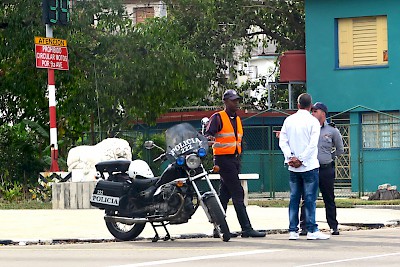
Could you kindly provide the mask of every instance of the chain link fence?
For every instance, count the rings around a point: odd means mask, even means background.
[[[375,191],[378,184],[390,183],[394,185],[400,185],[400,127],[398,118],[392,114],[386,114],[374,112],[370,113],[366,116],[359,114],[360,120],[350,124],[350,112],[333,115],[330,120],[334,121],[343,138],[345,153],[335,160],[336,168],[335,193],[337,197],[358,197]],[[289,114],[281,115],[279,123],[275,120],[274,125],[265,125],[272,122],[264,117],[258,125],[252,125],[257,118],[243,119],[244,127],[242,166],[241,173],[259,173],[259,180],[248,180],[248,186],[251,196],[267,198],[281,198],[289,196],[289,187],[288,183],[289,175],[287,168],[283,163],[283,156],[279,146],[279,141],[275,132],[280,130],[283,120]],[[156,175],[160,175],[166,164],[160,166],[151,161],[162,152],[155,150],[148,151],[143,148],[144,140],[155,140],[158,145],[165,147],[164,133],[167,127],[163,128],[158,124],[157,128],[145,127],[135,130],[117,132],[112,135],[104,133],[85,133],[82,137],[82,144],[90,144],[97,143],[107,137],[115,137],[127,140],[131,146],[134,158],[140,158],[148,162]],[[206,162],[206,167],[211,169],[212,163],[211,150]],[[217,180],[214,185],[218,187]],[[387,116],[391,117],[390,121]]]

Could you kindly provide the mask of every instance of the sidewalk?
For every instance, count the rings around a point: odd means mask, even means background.
[[[103,217],[105,212],[97,209],[80,209],[78,210],[0,210],[0,243],[30,242],[34,243],[43,242],[78,240],[108,240],[114,238],[107,230]],[[400,209],[392,209],[376,207],[372,208],[355,208],[337,209],[338,219],[340,224],[339,229],[343,231],[348,230],[354,230],[358,227],[369,226],[375,227],[377,226],[400,225]],[[248,206],[248,213],[254,229],[270,232],[286,232],[288,227],[288,208],[263,208],[256,206]],[[211,236],[213,227],[208,221],[203,210],[200,207],[188,223],[179,225],[169,225],[168,229],[171,235],[178,238],[182,235],[197,236]],[[227,213],[227,219],[231,231],[241,231],[233,206],[229,205]],[[329,230],[325,217],[325,212],[323,208],[317,208],[316,219],[321,230]],[[140,237],[145,238],[152,238],[155,232],[148,223]],[[158,233],[163,237],[164,233],[161,228]]]

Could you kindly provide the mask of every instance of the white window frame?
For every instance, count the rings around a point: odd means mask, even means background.
[[[366,113],[362,114],[362,128],[363,148],[373,149],[400,148],[400,125],[399,112],[386,113],[388,114],[380,113]]]

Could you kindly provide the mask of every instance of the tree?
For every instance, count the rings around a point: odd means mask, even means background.
[[[68,40],[70,71],[56,71],[57,122],[59,134],[58,139],[65,141],[59,148],[60,155],[65,157],[69,147],[79,141],[83,132],[91,129],[113,132],[127,128],[134,119],[139,118],[148,123],[154,123],[157,117],[173,106],[186,106],[201,103],[210,104],[212,100],[209,91],[210,84],[214,89],[235,87],[227,75],[234,77],[238,57],[234,54],[236,46],[241,45],[249,51],[256,31],[248,31],[252,28],[278,41],[280,50],[304,47],[304,3],[299,1],[201,0],[181,0],[167,1],[169,8],[168,18],[156,18],[134,26],[123,6],[122,0],[100,0],[96,1],[73,1],[70,24],[66,26],[54,26],[54,37]],[[6,0],[0,3],[0,124],[18,125],[24,119],[33,121],[47,130],[49,126],[48,101],[46,95],[47,72],[43,69],[35,69],[33,36],[45,36],[45,28],[42,22],[41,0],[24,1]]]
[[[199,57],[196,53],[191,51],[177,38],[182,30],[182,26],[165,18],[160,18],[152,20],[140,25],[123,35],[116,36],[112,38],[111,44],[99,47],[98,53],[107,55],[99,67],[98,80],[107,91],[112,91],[115,99],[114,105],[125,115],[125,119],[137,116],[150,123],[155,122],[156,118],[181,102],[189,102],[204,96],[211,80],[214,65],[212,61]],[[109,76],[113,76],[113,80],[109,80]]]
[[[232,82],[237,76],[236,68],[239,59],[247,60],[251,50],[258,42],[256,36],[262,36],[264,40],[274,40],[277,44],[277,52],[282,52],[288,50],[305,48],[305,25],[304,0],[268,0],[264,1],[244,0],[167,0],[169,17],[185,28],[181,36],[181,41],[187,43],[192,50],[215,62],[216,66],[212,94],[215,98],[206,98],[202,104],[212,104],[215,99],[219,99],[220,92],[218,90],[237,87]],[[243,47],[243,53],[237,57],[236,52],[238,46]],[[235,88],[241,90],[248,90],[249,88]]]
[[[183,29],[180,25],[165,19],[157,19],[134,27],[120,0],[102,0],[98,1],[76,1],[72,8],[70,25],[53,27],[55,38],[67,39],[68,45],[70,71],[56,71],[56,85],[58,140],[63,140],[65,144],[59,147],[60,156],[66,156],[69,147],[79,140],[83,131],[89,131],[92,124],[97,123],[97,130],[112,132],[128,128],[133,119],[139,118],[148,123],[154,123],[157,117],[180,102],[192,101],[206,94],[212,75],[214,63],[192,51],[183,43],[178,41],[177,37]],[[34,64],[35,60],[33,40],[34,36],[45,36],[45,28],[41,20],[41,0],[27,1],[8,0],[0,3],[0,37],[2,46],[0,50],[0,124],[17,124],[24,119],[30,120],[48,128],[48,101],[46,97],[47,73],[45,69],[36,69]]]
[[[44,72],[39,72],[35,69],[33,37],[41,34],[39,27],[41,16],[34,11],[40,10],[40,1],[21,1],[3,1],[0,5],[0,112],[0,125],[7,123],[17,123],[24,118],[36,119],[43,123],[46,117],[45,115],[48,111],[48,105],[45,96],[46,92],[45,85],[42,81],[46,81],[46,77]]]
[[[59,140],[66,140],[65,145],[59,148],[66,153],[67,147],[79,139],[82,132],[90,130],[90,116],[95,113],[97,107],[93,67],[96,61],[94,54],[99,42],[103,42],[117,30],[122,30],[132,25],[120,1],[108,0],[100,1],[76,1],[71,16],[71,23],[67,26],[53,26],[54,37],[68,40],[68,44],[70,67],[70,71],[56,71],[57,122],[59,130]],[[33,40],[34,36],[45,36],[45,26],[41,20],[42,16],[41,0],[27,1],[7,0],[0,3],[0,38],[1,42],[0,57],[0,125],[7,124],[17,124],[26,118],[48,128],[49,115],[48,102],[46,97],[47,85],[47,70],[35,68],[35,57]],[[105,111],[110,110],[108,102],[103,101]],[[94,17],[98,19],[97,27],[94,27]]]

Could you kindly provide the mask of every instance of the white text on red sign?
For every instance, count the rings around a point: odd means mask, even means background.
[[[67,47],[52,46],[46,45],[40,45],[36,44],[35,46],[36,68],[48,68],[62,70],[69,70],[68,57],[68,52]]]

